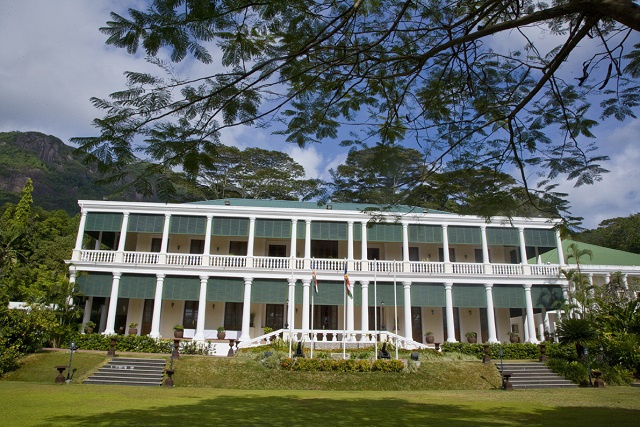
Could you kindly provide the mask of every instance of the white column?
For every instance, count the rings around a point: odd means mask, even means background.
[[[368,251],[367,232],[367,226],[366,228],[367,222],[362,220],[361,225],[361,261],[362,259],[361,267],[361,271],[369,271],[368,260],[368,256],[367,249]]]
[[[291,278],[288,280],[289,288],[289,297],[288,316],[287,314],[288,319],[289,329],[295,329],[295,286],[296,280]]]
[[[454,315],[452,293],[452,289],[453,283],[449,282],[444,283],[445,289],[446,315],[447,341],[448,342],[456,342],[455,333],[455,327],[453,315]]]
[[[90,322],[90,317],[92,309],[93,297],[89,296],[86,301],[85,304],[83,319],[83,327],[89,320]],[[84,328],[82,328],[82,333],[84,333]]]
[[[518,230],[519,234],[519,242],[521,258],[520,260],[522,265],[526,265],[528,263],[527,258],[525,239],[524,232],[524,228],[519,226]]]
[[[84,229],[85,229],[87,213],[83,211],[81,217],[79,226],[72,258],[75,261],[80,260],[80,256],[82,248],[82,244],[84,236]]]
[[[352,221],[348,221],[347,224],[347,261],[349,270],[353,271],[354,249],[353,224],[355,223]]]
[[[487,313],[488,331],[489,335],[488,340],[489,343],[497,343],[499,342],[497,338],[496,331],[495,316],[493,299],[492,292],[493,283],[485,283],[484,286],[485,286],[487,307]]]
[[[409,339],[413,341],[412,330],[411,302],[411,291],[410,293],[411,285],[411,281],[403,281],[404,299],[404,336]]]
[[[305,240],[304,269],[311,269],[311,220],[305,220]]]
[[[307,278],[302,280],[303,290],[303,296],[302,319],[302,330],[308,331],[310,328],[310,285],[311,279]],[[306,331],[304,334],[307,335]]]
[[[450,264],[449,246],[448,235],[448,225],[442,225],[442,231],[443,253],[443,257],[445,273],[453,273],[452,267]]]
[[[361,314],[361,327],[362,333],[361,340],[364,341],[368,332],[369,317],[368,316],[368,302],[369,298],[368,295],[368,291],[369,281],[364,281],[360,281],[362,293]]]
[[[403,272],[410,272],[409,260],[410,262],[409,253],[409,245],[408,228],[409,224],[406,222],[402,222],[402,231],[403,241],[402,245],[403,249]]]
[[[560,266],[564,266],[565,264],[561,236],[560,237],[560,232],[557,228],[555,231],[556,241],[558,256],[558,261]]]
[[[255,217],[249,217],[249,228],[247,254],[247,267],[253,267],[254,246],[255,236]]]
[[[296,254],[297,248],[297,219],[291,219],[291,231],[290,250],[291,268],[296,269],[295,261],[297,256]]]
[[[242,315],[242,329],[240,338],[240,341],[245,341],[250,340],[250,323],[251,301],[251,296],[252,278],[247,276],[244,280],[243,312]]]
[[[211,253],[211,235],[212,223],[213,215],[207,215],[207,219],[205,231],[204,247],[203,256],[203,260],[202,265],[209,266],[209,260]]]
[[[196,330],[193,338],[195,342],[196,341],[204,341],[205,337],[204,336],[205,316],[206,306],[206,292],[207,288],[208,276],[204,275],[200,277],[200,289],[199,296],[198,315],[197,319]]]
[[[166,260],[167,256],[170,226],[171,214],[165,214],[164,222],[163,227],[163,233],[162,237],[160,254],[159,259],[159,264],[166,264]]]
[[[129,217],[129,212],[124,212],[122,221],[121,228],[116,256],[116,262],[123,262],[124,258],[123,254],[125,247],[127,232]]]
[[[490,264],[490,260],[489,253],[487,236],[486,231],[486,226],[482,225],[481,228],[482,253],[484,268],[484,274],[491,274]]]
[[[105,335],[110,335],[115,333],[115,319],[118,301],[119,285],[121,273],[113,273],[112,287],[110,296],[108,312],[107,317],[106,328],[104,332]]]
[[[346,308],[347,312],[346,313],[346,323],[347,321],[346,328],[347,332],[353,332],[355,328],[354,315],[354,297],[350,298],[347,294],[346,299],[347,306]],[[356,289],[352,285],[352,290]],[[352,296],[354,293],[352,291]]]
[[[528,335],[528,341],[532,343],[539,343],[536,337],[535,322],[534,317],[532,299],[531,292],[532,284],[524,284],[525,297],[526,309],[527,325]]]
[[[162,307],[162,302],[163,286],[165,275],[161,273],[158,274],[156,274],[156,286],[154,298],[153,314],[152,321],[151,331],[149,335],[153,338],[160,338],[160,326]]]

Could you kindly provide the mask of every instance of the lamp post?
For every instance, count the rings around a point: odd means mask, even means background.
[[[585,357],[587,370],[588,371],[589,385],[592,386],[592,377],[590,367],[589,355],[588,348],[585,347],[583,350],[583,353]]]
[[[66,380],[67,384],[71,382],[72,375],[71,372],[72,366],[72,362],[73,352],[77,349],[75,341],[72,340],[72,341],[69,348],[70,350],[70,358],[68,370]]]
[[[381,305],[381,312],[382,310],[381,317],[382,317],[381,322],[381,328],[384,332],[386,329],[385,321],[384,306],[384,302],[382,302]]]
[[[500,346],[499,349],[499,354],[501,366],[501,371],[502,387],[504,390],[504,367],[503,362],[504,350],[502,346]]]

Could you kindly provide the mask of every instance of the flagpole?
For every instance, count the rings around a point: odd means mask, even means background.
[[[398,360],[398,327],[397,322],[398,324],[397,307],[397,300],[396,277],[396,261],[394,260],[393,268],[394,274],[394,313],[395,333],[396,337],[395,342],[395,346],[396,360]]]
[[[345,274],[343,277],[343,285],[344,290],[343,299],[343,333],[342,337],[343,345],[343,360],[346,360],[346,336],[345,338],[346,332],[346,301],[347,295],[346,280],[347,280],[346,276],[347,266],[346,262],[347,262],[345,257]]]
[[[313,358],[314,342],[314,297],[317,290],[317,278],[315,274],[315,259],[313,259],[311,264],[312,270],[312,278],[313,282],[312,284],[313,288],[311,298],[311,321],[310,354],[310,358]]]
[[[377,311],[378,313],[377,306],[377,259],[374,259],[373,265],[374,267],[374,328],[375,332],[374,343],[374,349],[375,347],[374,354],[375,360],[377,360],[378,350],[377,351],[378,346],[377,346],[379,335],[377,319]]]
[[[315,287],[312,292],[311,301],[311,326],[310,347],[310,358],[313,358],[314,338],[314,301]]]

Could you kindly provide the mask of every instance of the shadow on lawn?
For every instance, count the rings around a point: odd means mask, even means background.
[[[155,426],[234,425],[238,426],[251,425],[329,426],[340,425],[360,426],[383,425],[472,425],[493,426],[516,425],[628,425],[640,419],[640,410],[616,409],[601,407],[564,407],[542,408],[534,404],[532,409],[524,400],[522,406],[490,404],[483,408],[461,405],[448,405],[411,402],[400,398],[384,399],[356,398],[354,392],[354,399],[344,400],[325,398],[301,398],[295,395],[289,397],[248,395],[244,396],[223,396],[212,399],[197,399],[188,404],[137,410],[108,411],[109,402],[105,402],[104,413],[88,416],[69,415],[49,418],[41,425],[144,426]]]

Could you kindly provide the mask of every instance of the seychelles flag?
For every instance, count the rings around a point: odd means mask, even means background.
[[[347,263],[345,260],[344,280],[346,290],[347,294],[351,299],[352,297],[352,289],[350,281],[348,276],[347,267]]]
[[[316,273],[314,270],[312,273],[312,282],[314,286],[315,293],[317,296],[318,292],[318,283]]]

